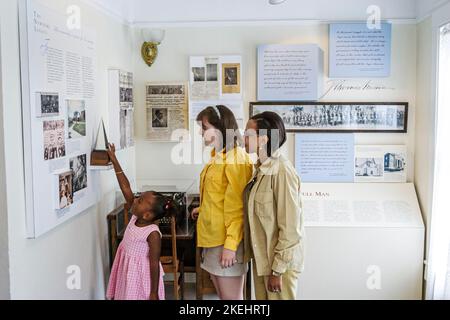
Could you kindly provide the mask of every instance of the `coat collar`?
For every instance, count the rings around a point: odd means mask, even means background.
[[[256,168],[258,173],[260,172],[264,175],[271,175],[275,174],[275,173],[279,167],[279,162],[282,155],[280,148],[273,153],[271,157],[267,159],[262,163],[258,162],[256,165]]]

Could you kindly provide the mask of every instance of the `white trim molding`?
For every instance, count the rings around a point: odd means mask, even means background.
[[[175,21],[153,22],[137,21],[129,23],[131,27],[140,28],[184,28],[217,27],[248,27],[271,26],[293,26],[316,25],[336,23],[338,22],[345,23],[360,22],[366,20],[291,20],[252,20],[248,21],[238,20],[226,20],[222,21]],[[407,24],[417,24],[417,19],[389,19],[385,20],[382,20],[396,25]]]
[[[448,3],[450,2],[450,0],[416,0],[416,2],[417,22],[419,23],[429,17],[432,16],[433,12],[437,11]]]
[[[327,0],[319,0],[312,2],[305,0],[290,0],[279,6],[270,6],[262,0],[247,0],[234,5],[232,4],[241,0],[229,0],[222,2],[218,0],[197,0],[189,3],[185,0],[172,0],[166,3],[143,0],[81,0],[107,15],[123,23],[133,27],[171,28],[182,27],[218,27],[241,26],[284,25],[299,25],[326,24],[336,22],[365,21],[369,16],[367,9],[373,2],[380,7],[383,20],[389,21],[395,24],[412,24],[417,22],[418,8],[424,11],[428,8],[424,4],[418,3],[423,0],[399,0],[393,1],[387,0],[340,0],[331,2],[327,5],[323,5]],[[239,11],[230,9],[239,7]],[[443,2],[450,0],[433,0]],[[354,6],[350,5],[354,1]]]

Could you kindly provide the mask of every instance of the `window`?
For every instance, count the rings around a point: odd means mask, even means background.
[[[450,299],[450,234],[449,230],[450,222],[450,204],[448,198],[450,187],[450,125],[449,127],[450,114],[450,23],[440,28],[439,38],[438,79],[437,87],[438,89],[436,119],[437,117],[435,174],[433,208],[433,213],[431,231],[431,238],[430,255],[432,258],[431,273],[434,279],[428,279],[434,282],[433,299]]]

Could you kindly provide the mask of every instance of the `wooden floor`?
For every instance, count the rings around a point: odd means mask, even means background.
[[[194,283],[185,283],[185,300],[196,300],[196,284]],[[173,298],[173,290],[171,285],[170,284],[166,284],[165,286],[166,300],[172,300]],[[219,300],[217,295],[215,294],[204,295],[204,300]]]

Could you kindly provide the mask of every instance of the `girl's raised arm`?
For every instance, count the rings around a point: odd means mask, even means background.
[[[117,159],[115,153],[115,146],[114,144],[110,144],[108,150],[108,154],[112,163],[114,167],[119,185],[126,201],[128,206],[131,207],[134,201],[134,193],[132,192],[130,183],[123,171],[118,160]]]

